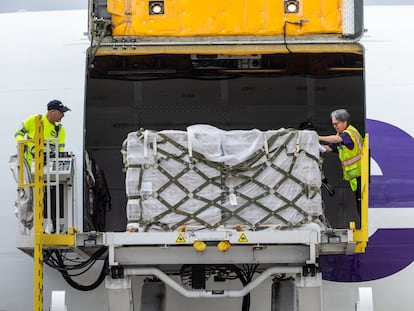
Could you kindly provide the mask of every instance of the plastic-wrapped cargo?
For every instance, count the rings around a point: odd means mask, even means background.
[[[317,221],[322,212],[322,206],[320,189],[321,181],[319,145],[316,132],[285,129],[264,131],[256,130],[236,130],[226,131],[207,125],[192,125],[185,131],[171,130],[155,131],[145,130],[129,133],[122,150],[126,172],[127,216],[129,224],[139,227],[143,230],[174,230],[183,225],[200,229],[210,229],[241,226],[252,229],[297,227],[310,222]]]

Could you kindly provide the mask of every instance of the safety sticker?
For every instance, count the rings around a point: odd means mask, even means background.
[[[243,232],[240,236],[238,240],[238,242],[245,243],[249,242],[248,241],[246,234]]]
[[[185,243],[186,241],[182,234],[180,233],[177,238],[176,241],[176,243]]]

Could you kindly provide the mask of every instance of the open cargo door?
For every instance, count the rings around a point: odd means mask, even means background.
[[[352,116],[352,122],[363,134],[365,130],[365,97],[363,48],[358,44],[328,44],[324,45],[291,45],[288,52],[285,45],[257,46],[244,46],[241,53],[240,47],[209,47],[209,53],[198,54],[189,53],[200,51],[200,47],[189,46],[172,48],[164,55],[165,47],[153,48],[137,48],[134,55],[117,50],[110,54],[104,52],[95,54],[88,69],[86,89],[86,128],[85,147],[99,162],[106,174],[112,198],[118,207],[108,214],[106,231],[124,230],[126,201],[120,148],[127,134],[141,128],[155,130],[171,129],[184,130],[188,126],[196,124],[208,124],[224,129],[262,129],[297,128],[302,121],[310,120],[317,124],[319,135],[335,134],[330,119],[330,112],[339,108],[346,108]],[[324,158],[323,169],[330,183],[337,193],[332,197],[323,189],[326,217],[333,228],[349,228],[349,221],[358,220],[353,195],[347,182],[343,181],[340,163],[335,154],[327,154]]]

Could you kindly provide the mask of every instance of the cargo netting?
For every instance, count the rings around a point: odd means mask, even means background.
[[[285,129],[263,131],[257,130],[236,130],[226,131],[207,125],[192,125],[186,131],[170,130],[157,131],[141,130],[128,134],[121,151],[123,155],[126,174],[127,213],[128,223],[135,224],[142,230],[175,230],[182,226],[198,229],[212,229],[242,226],[254,230],[266,228],[289,228],[296,227],[312,222],[317,222],[323,211],[321,197],[321,164],[318,139],[316,132]]]

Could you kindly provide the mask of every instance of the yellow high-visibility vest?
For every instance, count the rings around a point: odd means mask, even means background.
[[[44,129],[45,149],[47,146],[46,139],[54,138],[58,138],[59,151],[64,151],[65,143],[65,136],[66,138],[65,130],[62,124],[58,123],[53,124],[47,119],[46,115],[41,115],[42,118]],[[22,125],[15,133],[15,137],[17,141],[25,139],[33,139],[35,132],[35,118],[39,115],[32,115],[25,120]],[[29,142],[26,149],[25,157],[31,165],[31,160],[34,155],[34,143]],[[55,142],[50,140],[49,147],[51,152],[56,150]]]
[[[351,150],[342,145],[338,145],[337,150],[338,148],[339,158],[342,163],[343,173],[344,179],[348,181],[361,176],[361,159],[362,153],[363,139],[361,135],[357,129],[351,125],[349,125],[344,132],[348,134],[353,142],[355,147]]]

